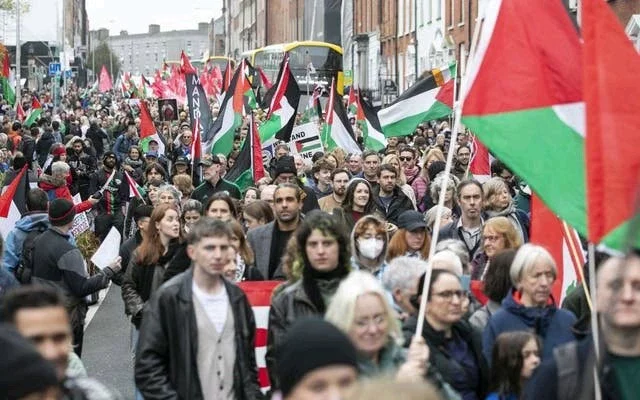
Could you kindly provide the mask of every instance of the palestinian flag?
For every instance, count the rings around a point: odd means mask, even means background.
[[[557,304],[561,305],[565,297],[582,281],[580,272],[585,262],[585,258],[577,232],[562,221],[550,210],[544,204],[537,196],[533,195],[531,205],[531,237],[530,242],[542,246],[550,252],[556,262],[558,275],[553,285],[552,290],[553,297]]]
[[[300,90],[289,67],[289,58],[286,54],[281,65],[276,84],[277,89],[272,97],[267,116],[265,121],[259,128],[261,142],[265,146],[272,144],[277,140],[290,141],[291,134],[296,118],[296,112],[300,98]]]
[[[243,192],[249,187],[255,185],[256,182],[265,176],[265,170],[262,155],[262,148],[259,135],[253,116],[251,114],[250,131],[243,145],[239,155],[233,167],[227,173],[224,178],[228,181],[234,183]]]
[[[261,84],[266,90],[269,90],[273,85],[262,69],[262,68],[257,67],[259,68],[256,68],[259,75],[260,76]],[[288,54],[284,57],[288,58]],[[279,73],[278,78],[280,75]]]
[[[556,1],[509,0],[489,2],[476,54],[469,61],[467,92],[463,94],[462,120],[487,147],[515,173],[526,181],[550,209],[584,236],[597,243],[603,236],[605,244],[616,249],[622,249],[625,221],[633,215],[632,194],[636,191],[640,167],[640,153],[619,144],[637,142],[640,138],[639,125],[640,85],[633,77],[640,73],[638,57],[609,11],[588,0],[583,5],[584,51],[579,37],[562,4]],[[585,99],[590,112],[585,114]],[[500,71],[500,79],[495,79],[496,71]],[[587,225],[587,214],[590,219],[591,230]],[[616,63],[611,64],[611,57],[615,57]],[[585,134],[588,139],[585,152]],[[597,148],[592,148],[595,139]]]
[[[582,21],[584,50],[583,57],[583,87],[586,106],[586,181],[588,238],[593,243],[599,243],[603,237],[606,245],[621,249],[633,243],[625,243],[628,230],[635,246],[640,245],[637,223],[633,230],[628,229],[630,219],[640,211],[634,205],[637,200],[640,177],[640,154],[634,146],[640,142],[640,80],[640,58],[612,11],[604,1],[582,0]]]
[[[353,117],[357,116],[358,110],[358,103],[359,93],[355,86],[351,86],[348,97],[347,108],[348,115],[350,118]]]
[[[358,95],[356,97],[356,123],[362,132],[364,141],[363,141],[365,149],[369,149],[377,151],[384,149],[387,145],[386,138],[382,132],[378,116],[372,105]]]
[[[222,77],[222,81],[221,92],[225,92],[230,88],[231,84],[234,74],[233,68],[231,64],[231,59],[227,59],[227,64]]]
[[[103,65],[100,72],[99,77],[99,83],[97,88],[98,88],[101,93],[104,93],[113,89],[112,81],[109,73],[107,70],[105,65]],[[95,84],[94,87],[95,89]]]
[[[29,113],[24,124],[26,127],[30,127],[32,124],[36,123],[43,111],[42,106],[38,100],[34,95],[32,98],[31,108]]]
[[[18,104],[16,110],[16,116],[19,121],[22,122],[25,120],[26,116],[25,112],[22,106],[22,104]],[[61,127],[65,125],[61,124]]]
[[[5,50],[2,56],[3,57],[2,66],[2,75],[0,78],[0,83],[2,86],[2,91],[4,99],[12,106],[15,104],[15,92],[9,80],[10,76],[10,63],[9,54],[5,47]]]
[[[143,197],[147,194],[143,187],[138,184],[126,171],[123,171],[127,180],[129,187],[130,194],[130,198],[136,197],[142,200],[145,205],[146,203]]]
[[[27,212],[26,205],[26,197],[29,190],[27,165],[25,165],[4,192],[0,196],[0,230],[3,240],[6,240],[7,236],[15,227],[16,222],[20,219],[23,214]]]
[[[475,179],[482,183],[486,182],[487,180],[491,178],[491,156],[486,146],[474,135],[471,145],[471,156],[469,164],[469,171],[473,177]]]
[[[226,156],[232,151],[233,141],[236,129],[242,125],[242,117],[246,94],[252,91],[250,84],[244,73],[245,69],[245,60],[243,60],[238,68],[235,72],[230,85],[223,98],[218,117],[213,123],[210,130],[202,138],[202,142],[205,149],[210,150],[211,154],[222,154]]]
[[[317,84],[314,89],[310,98],[307,106],[301,117],[300,122],[301,124],[322,119],[322,105],[320,99],[324,90],[323,85]]]
[[[335,88],[335,81],[332,81],[332,84],[328,103],[326,109],[326,120],[322,128],[320,135],[322,143],[326,151],[330,151],[338,147],[342,148],[348,153],[362,153],[355,140],[355,136],[347,116],[346,111],[343,105],[342,100],[339,96]]]
[[[158,133],[149,111],[146,101],[140,101],[140,145],[144,153],[149,152],[149,142],[154,139],[158,144],[158,155],[165,155],[165,145],[163,137]]]
[[[322,144],[319,136],[314,136],[294,141],[297,153],[300,154],[309,152],[314,153],[319,152],[323,152]]]
[[[434,69],[425,73],[417,82],[398,97],[392,104],[377,113],[385,136],[389,137],[410,135],[420,123],[441,118],[451,114],[453,107],[453,95],[455,82],[456,66],[454,64],[444,69]]]

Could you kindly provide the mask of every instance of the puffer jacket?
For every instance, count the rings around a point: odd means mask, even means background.
[[[552,300],[545,308],[533,307],[526,307],[519,300],[520,294],[514,288],[502,302],[501,310],[493,314],[483,332],[483,352],[486,358],[490,362],[493,345],[498,335],[505,332],[516,331],[530,331],[539,336],[543,342],[542,360],[546,360],[553,356],[553,349],[562,344],[575,340],[572,328],[576,320],[575,314],[556,307]]]
[[[50,225],[47,212],[35,212],[26,215],[16,222],[15,228],[8,234],[5,244],[5,250],[3,254],[3,266],[5,270],[14,273],[21,259],[25,239],[30,232],[39,229],[42,231],[48,229]]]
[[[152,297],[145,309],[136,355],[135,376],[136,385],[146,400],[165,399],[179,399],[202,400],[203,396],[197,368],[197,323],[193,303],[193,268],[184,273],[175,277],[161,287]],[[236,400],[262,400],[263,395],[259,387],[254,347],[256,326],[253,311],[244,293],[237,286],[222,277],[234,319],[236,356],[233,386]]]

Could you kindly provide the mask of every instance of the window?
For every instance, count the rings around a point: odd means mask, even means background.
[[[436,18],[437,20],[441,20],[442,18],[442,2],[445,0],[435,0],[436,4]]]
[[[448,27],[449,29],[453,29],[454,21],[455,5],[455,1],[457,0],[447,0],[450,2],[450,6],[448,22]]]
[[[458,24],[459,26],[464,25],[465,21],[465,0],[459,0],[460,4],[459,19]]]
[[[465,72],[467,54],[466,53],[466,46],[464,42],[459,44],[459,52],[458,57],[459,61],[458,65],[460,66],[460,75],[458,76],[464,76]]]

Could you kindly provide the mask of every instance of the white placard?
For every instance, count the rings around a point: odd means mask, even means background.
[[[318,125],[314,122],[310,122],[302,125],[295,126],[292,131],[291,140],[289,144],[291,153],[293,155],[299,155],[306,163],[311,164],[311,159],[315,153],[323,151],[322,144],[320,138]]]
[[[108,266],[119,256],[119,251],[121,243],[121,235],[115,227],[112,227],[110,231],[100,246],[91,258],[91,261],[102,270]]]

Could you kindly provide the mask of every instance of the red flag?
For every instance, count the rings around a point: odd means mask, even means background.
[[[143,139],[149,136],[151,136],[157,133],[157,130],[154,124],[147,105],[145,101],[140,101],[140,138]]]
[[[0,197],[0,231],[4,240],[15,227],[16,222],[20,219],[23,212],[26,212],[26,195],[29,189],[26,170],[27,172],[28,165],[25,165]]]
[[[634,198],[637,192],[640,174],[640,153],[634,146],[640,142],[640,83],[640,57],[625,34],[618,20],[603,0],[582,0],[582,22],[584,46],[583,59],[583,84],[586,107],[586,158],[588,233],[590,242],[596,243],[631,218],[634,212]]]
[[[230,59],[227,60],[227,65],[223,74],[221,90],[225,93],[229,87],[230,86],[233,75],[233,68],[232,68]]]
[[[491,177],[491,161],[489,152],[485,145],[480,142],[478,138],[475,136],[473,137],[471,153],[472,152],[469,169],[474,178],[483,183]]]
[[[16,112],[17,114],[17,118],[22,122],[25,120],[26,116],[26,115],[22,106],[23,105],[19,103],[17,106]]]
[[[271,88],[273,85],[262,69],[263,68],[258,67],[256,68],[259,72],[262,84],[267,90]]]
[[[186,54],[182,50],[181,55],[181,71],[183,74],[190,73],[197,73],[196,69],[193,66],[190,61]]]
[[[201,125],[198,117],[194,122],[193,127],[194,125],[193,133],[192,131],[193,136],[190,154],[191,154],[192,171],[194,171],[198,164],[201,158],[202,148],[202,138]]]
[[[270,384],[265,358],[267,342],[268,321],[271,299],[274,289],[282,283],[281,281],[242,281],[237,284],[245,293],[254,313],[256,326],[255,343],[256,362],[258,367],[258,376],[261,389],[268,391]]]
[[[112,89],[113,88],[111,78],[107,70],[105,65],[103,65],[99,76],[99,91],[103,93],[108,91]]]
[[[252,127],[251,132],[253,140],[252,141],[252,161],[253,181],[256,182],[265,177],[265,171],[263,159],[262,154],[262,146],[260,141],[260,137],[256,122],[252,112],[251,117],[251,121]]]
[[[6,51],[3,56],[2,76],[6,78],[9,78],[10,72],[10,62],[9,55],[8,51]]]
[[[38,97],[33,96],[32,98],[31,109],[32,111],[38,109],[42,109],[42,105],[41,104],[37,98]]]
[[[531,203],[531,243],[542,246],[550,252],[556,262],[558,273],[552,289],[553,298],[559,306],[565,296],[581,281],[578,269],[583,267],[585,260],[578,235],[575,230],[562,221],[534,194]]]

